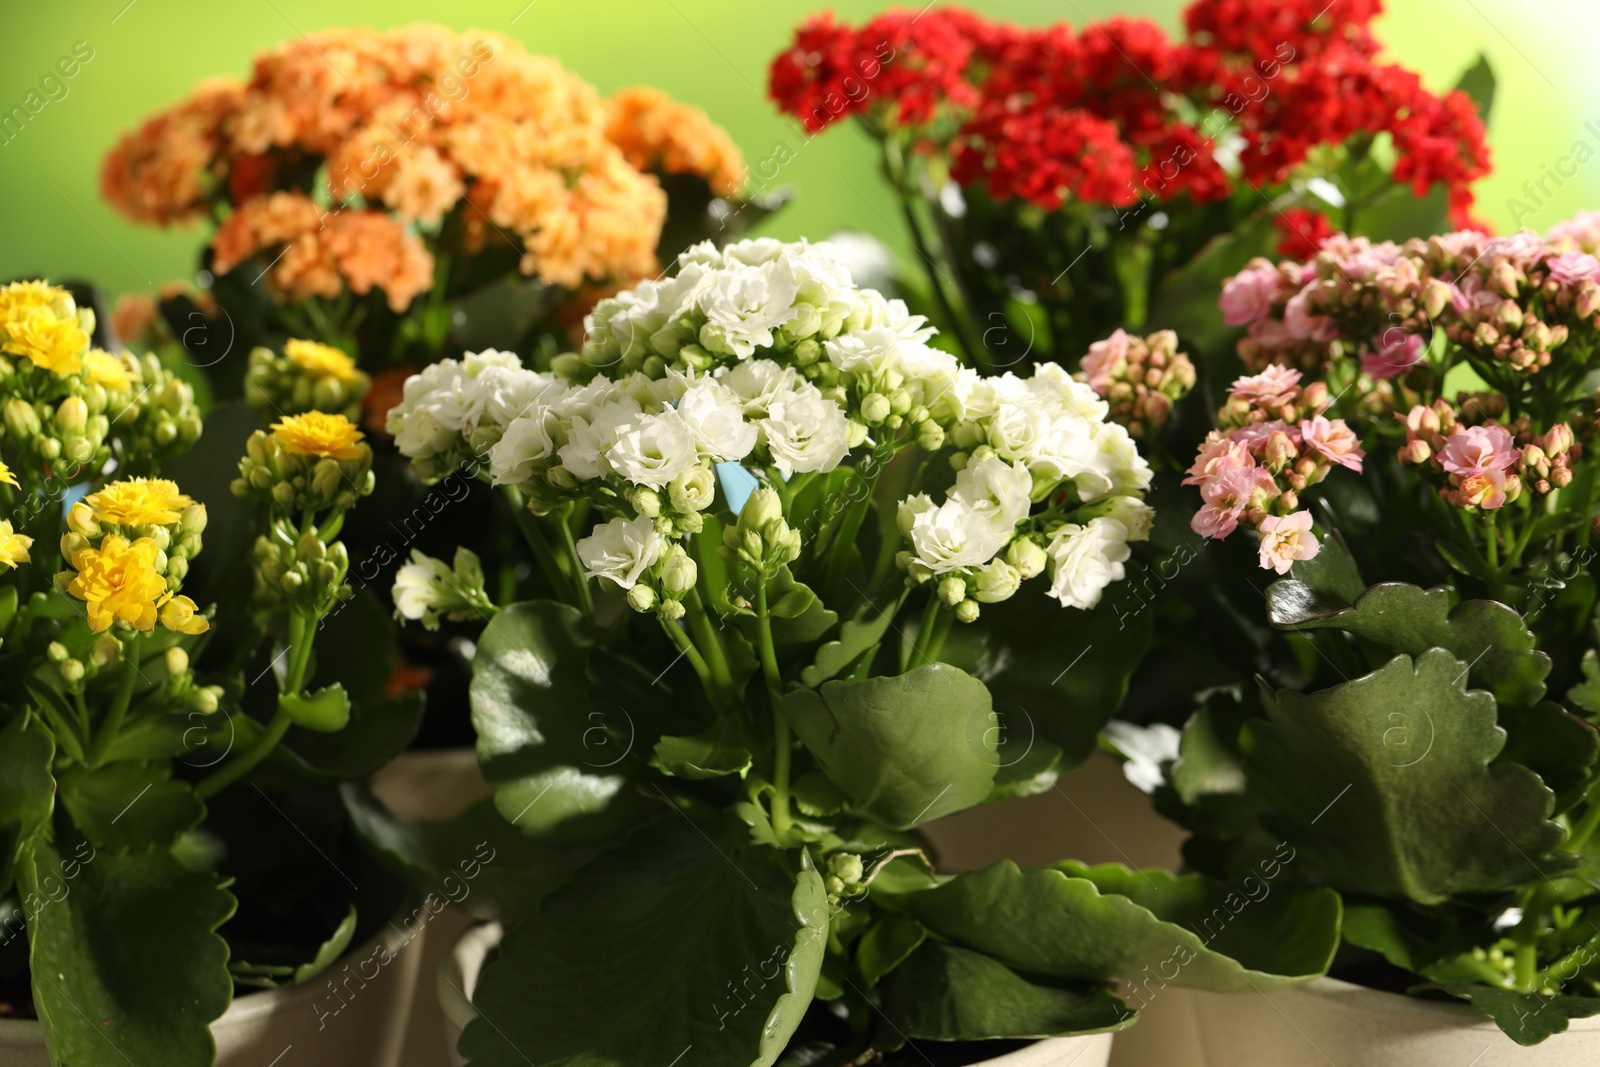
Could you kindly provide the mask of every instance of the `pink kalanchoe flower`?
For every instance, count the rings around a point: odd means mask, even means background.
[[[1254,457],[1259,458],[1263,456],[1273,435],[1280,432],[1287,436],[1291,443],[1297,447],[1301,440],[1301,430],[1297,427],[1279,419],[1267,422],[1250,424],[1232,431],[1231,436]]]
[[[1491,425],[1471,427],[1448,438],[1438,457],[1446,472],[1463,477],[1507,470],[1515,464],[1518,453],[1511,435],[1503,426]]]
[[[1241,377],[1234,381],[1230,388],[1230,398],[1254,406],[1271,409],[1293,402],[1299,394],[1298,384],[1302,376],[1299,371],[1280,365],[1271,365],[1257,375]]]
[[[1358,473],[1362,473],[1364,453],[1357,437],[1343,419],[1329,420],[1321,414],[1298,424],[1303,442],[1330,461]]]
[[[1457,503],[1464,506],[1471,505],[1487,510],[1497,509],[1505,505],[1508,499],[1506,474],[1501,470],[1491,469],[1463,476],[1455,496]]]
[[[1204,537],[1218,539],[1228,537],[1235,529],[1246,508],[1254,503],[1260,506],[1276,494],[1276,486],[1270,473],[1252,463],[1248,466],[1230,464],[1219,467],[1214,474],[1199,485],[1205,504],[1190,521],[1192,530]]]
[[[1257,261],[1226,282],[1219,301],[1226,326],[1245,326],[1262,320],[1270,311],[1278,280],[1277,267],[1265,261]]]
[[[1364,354],[1361,359],[1361,370],[1376,380],[1392,379],[1408,371],[1421,360],[1426,346],[1422,337],[1398,328],[1391,328],[1378,339],[1376,350]]]
[[[1250,467],[1254,463],[1247,449],[1231,437],[1213,431],[1201,447],[1195,461],[1188,470],[1182,485],[1201,485],[1224,466]]]
[[[1564,285],[1576,285],[1582,282],[1600,280],[1600,260],[1591,254],[1569,251],[1548,259],[1547,264],[1551,276]]]
[[[1333,339],[1337,334],[1337,326],[1330,317],[1313,313],[1310,309],[1310,289],[1305,289],[1290,299],[1285,306],[1283,317],[1284,328],[1295,341],[1308,341],[1325,342]]]
[[[1258,529],[1261,536],[1259,559],[1261,568],[1274,570],[1280,574],[1287,573],[1295,561],[1313,559],[1320,550],[1320,544],[1311,532],[1312,516],[1310,512],[1302,510],[1286,516],[1269,516],[1263,519]]]
[[[1126,364],[1131,338],[1123,329],[1119,328],[1110,337],[1090,345],[1088,352],[1081,361],[1081,369],[1087,377],[1087,384],[1099,394],[1104,395],[1109,391],[1112,378],[1122,366]]]

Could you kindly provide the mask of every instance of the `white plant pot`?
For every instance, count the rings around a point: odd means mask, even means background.
[[[452,1067],[464,1067],[466,1061],[455,1052],[463,1028],[478,1014],[470,1002],[477,979],[485,960],[503,933],[499,923],[482,923],[466,930],[442,961],[437,980],[439,999],[446,1021],[447,1047]],[[1114,1035],[1105,1033],[1080,1037],[1047,1039],[1008,1054],[975,1063],[970,1067],[1108,1067]]]
[[[1589,1067],[1600,1062],[1600,1018],[1573,1019],[1569,1030],[1531,1048],[1517,1045],[1487,1019],[1467,1005],[1427,1000],[1371,989],[1325,977],[1266,995],[1192,993],[1204,1067],[1469,1067]]]
[[[216,1067],[269,1067],[282,1059],[280,1067],[394,1067],[398,1063],[424,952],[429,914],[424,908],[419,917],[408,904],[392,921],[327,971],[304,984],[248,993],[237,998],[210,1027],[217,1045]],[[0,1020],[0,1067],[52,1067],[38,1021]]]

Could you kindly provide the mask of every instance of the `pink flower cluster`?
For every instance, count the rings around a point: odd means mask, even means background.
[[[1092,344],[1082,360],[1078,377],[1109,402],[1111,418],[1128,429],[1132,436],[1139,438],[1162,427],[1170,416],[1172,405],[1188,393],[1196,382],[1196,371],[1189,357],[1178,350],[1178,338],[1172,330],[1162,331],[1143,338],[1129,334],[1119,328],[1107,339]]]
[[[1495,421],[1465,426],[1456,408],[1441,399],[1428,406],[1416,405],[1402,419],[1407,439],[1399,454],[1402,461],[1432,472],[1441,497],[1455,507],[1495,510],[1517,500],[1526,487],[1541,495],[1570,484],[1574,476],[1572,466],[1584,452],[1569,424],[1559,423],[1544,433],[1535,435],[1521,422],[1508,427]],[[1466,409],[1484,411],[1484,407],[1470,397]]]
[[[1314,558],[1320,547],[1311,530],[1311,512],[1298,510],[1300,492],[1322,481],[1335,464],[1360,473],[1364,454],[1358,438],[1342,419],[1329,419],[1322,414],[1328,403],[1327,387],[1319,382],[1301,388],[1301,372],[1279,364],[1233,382],[1227,404],[1217,413],[1220,428],[1210,432],[1183,484],[1198,486],[1204,503],[1191,522],[1192,529],[1206,538],[1226,538],[1242,524],[1255,528],[1261,536],[1260,565],[1284,574],[1295,560]]]
[[[1237,349],[1248,368],[1258,369],[1277,362],[1315,373],[1341,357],[1357,359],[1362,373],[1377,381],[1400,377],[1423,365],[1431,342],[1440,331],[1476,365],[1522,375],[1539,373],[1579,330],[1589,334],[1576,358],[1587,359],[1595,349],[1593,331],[1600,329],[1600,212],[1557,225],[1544,237],[1528,231],[1499,238],[1468,230],[1397,244],[1335,234],[1321,241],[1317,255],[1308,263],[1255,260],[1224,284],[1220,304],[1226,324],[1248,328]]]

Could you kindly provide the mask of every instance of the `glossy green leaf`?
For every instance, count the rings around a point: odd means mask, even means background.
[[[1550,819],[1555,796],[1531,769],[1496,759],[1505,745],[1505,733],[1496,723],[1496,702],[1487,692],[1466,690],[1468,665],[1440,648],[1416,657],[1399,655],[1377,671],[1338,686],[1307,695],[1286,691],[1262,695],[1268,718],[1247,727],[1249,782],[1274,813],[1275,828],[1306,855],[1320,881],[1346,891],[1436,904],[1456,894],[1495,891],[1561,872],[1569,860],[1553,855],[1565,832]]]
[[[1034,1038],[1118,1030],[1132,1023],[1138,1015],[1103,985],[1059,986],[1030,981],[989,956],[956,946],[927,942],[884,981],[882,1011],[897,1033],[906,1037],[942,1041]]]
[[[944,664],[929,664],[898,676],[876,677],[860,681],[829,681],[816,691],[798,688],[783,698],[781,707],[801,741],[836,785],[850,798],[855,811],[896,829],[906,829],[984,801],[990,792],[998,765],[995,737],[987,731],[991,710],[989,694],[984,685],[961,670]]]
[[[686,736],[664,736],[656,743],[652,763],[666,774],[692,780],[696,780],[743,773],[749,769],[754,759],[741,720],[724,717],[702,732]]]
[[[598,756],[585,742],[595,724],[590,718],[590,690],[585,665],[599,635],[574,607],[550,601],[533,601],[505,606],[483,633],[475,655],[470,693],[479,760],[501,814],[530,834],[567,843],[600,840],[638,819],[647,804],[627,787],[629,760]]]
[[[55,752],[50,735],[39,721],[19,716],[0,731],[0,896],[5,895],[11,887],[16,846],[50,818],[56,787],[50,771]]]
[[[1416,656],[1430,648],[1444,648],[1470,665],[1469,677],[1475,686],[1490,690],[1502,704],[1529,707],[1545,695],[1544,679],[1552,669],[1549,657],[1535,649],[1535,639],[1517,612],[1498,602],[1482,600],[1465,601],[1451,608],[1449,590],[1443,587],[1427,590],[1405,583],[1383,583],[1367,589],[1348,607],[1327,611],[1308,601],[1302,585],[1293,579],[1276,582],[1268,589],[1269,615],[1274,625],[1291,630],[1341,629],[1391,650]]]
[[[168,1067],[211,1067],[214,1050],[209,1024],[225,1010],[231,998],[227,944],[215,930],[233,914],[234,898],[207,875],[186,870],[164,849],[130,854],[103,849],[76,867],[74,878],[63,874],[73,866],[37,834],[23,849],[18,869],[19,886],[39,903],[29,915],[34,1000],[55,1063],[76,1065],[161,1064]]]
[[[691,1049],[700,1062],[741,1067],[766,1067],[776,1061],[811,1002],[827,941],[826,894],[820,877],[804,852],[785,852],[750,843],[744,827],[721,820],[695,825],[682,812],[671,812],[580,872],[572,886],[547,900],[538,919],[508,931],[498,957],[483,972],[473,1000],[481,1015],[467,1026],[458,1049],[476,1067],[646,1067],[659,1067]]]
[[[349,721],[350,705],[348,695],[340,684],[335,684],[327,687],[302,693],[285,693],[278,696],[278,708],[297,726],[319,733],[332,733],[343,729]]]
[[[1569,702],[1590,716],[1591,720],[1600,719],[1600,655],[1592,648],[1584,653],[1581,664],[1584,680],[1569,689],[1565,697]]]
[[[97,848],[140,849],[169,846],[179,834],[195,827],[204,816],[204,807],[188,782],[173,779],[167,763],[111,763],[92,770],[79,766],[63,774],[60,783],[61,800],[81,834]]]
[[[927,937],[927,929],[918,921],[900,912],[887,911],[861,935],[856,950],[856,965],[869,988],[876,985],[917,949]]]
[[[1464,983],[1439,983],[1425,988],[1435,988],[1468,1002],[1481,1013],[1491,1019],[1517,1044],[1525,1046],[1537,1045],[1552,1036],[1567,1031],[1570,1020],[1600,1015],[1600,998],[1586,996],[1522,994],[1484,985]]]
[[[864,605],[854,618],[846,620],[840,625],[839,637],[820,646],[811,665],[802,670],[800,680],[805,687],[814,688],[839,675],[865,655],[869,654],[877,648],[904,599],[903,596],[881,607],[870,602]]]
[[[1499,758],[1503,761],[1519,763],[1535,771],[1558,796],[1556,813],[1567,811],[1586,794],[1600,756],[1600,734],[1593,726],[1549,700],[1527,708],[1500,707],[1498,721],[1507,734],[1507,743]]]
[[[1235,887],[1192,876],[1179,877],[1160,870],[1133,872],[1116,864],[1091,867],[1068,863],[1057,869],[1022,869],[1009,860],[955,877],[935,889],[909,897],[905,906],[932,930],[1027,973],[1074,980],[1134,979],[1151,973],[1172,984],[1225,992],[1246,992],[1276,988],[1325,973],[1339,942],[1339,895],[1327,889],[1297,892],[1254,876]]]

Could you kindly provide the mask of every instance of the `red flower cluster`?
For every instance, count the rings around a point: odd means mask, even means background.
[[[824,15],[805,24],[771,67],[771,97],[814,132],[847,115],[861,115],[878,128],[905,128],[922,151],[947,151],[954,179],[998,199],[1017,197],[1052,211],[1070,200],[1122,208],[1144,199],[1165,203],[1183,195],[1198,204],[1230,196],[1239,180],[1254,186],[1282,183],[1317,145],[1344,143],[1359,134],[1390,133],[1398,156],[1392,176],[1423,193],[1436,182],[1446,184],[1458,225],[1473,202],[1469,184],[1489,170],[1483,126],[1470,99],[1460,92],[1434,97],[1409,70],[1373,61],[1379,46],[1368,29],[1382,0],[1275,0],[1195,0],[1185,12],[1187,39],[1173,43],[1151,22],[1118,18],[1090,25],[1076,35],[1064,24],[1035,29],[988,22],[965,10],[946,8],[889,12],[853,30]],[[1238,167],[1231,174],[1217,158],[1217,139],[1230,129],[1245,140]]]

